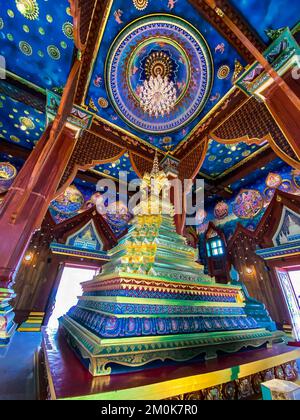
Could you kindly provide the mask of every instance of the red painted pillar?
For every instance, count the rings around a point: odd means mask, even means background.
[[[57,189],[62,176],[70,158],[76,143],[76,133],[66,127],[57,138],[50,135],[51,127],[49,126],[19,173],[14,183],[7,194],[0,209],[0,230],[1,234],[0,247],[0,346],[7,344],[15,329],[13,308],[9,305],[9,301],[15,296],[12,288],[15,274],[28,246],[34,231],[40,227],[49,205]]]
[[[184,191],[184,185],[178,176],[179,174],[178,170],[179,162],[174,158],[169,156],[161,162],[161,165],[171,183],[170,200],[174,207],[175,211],[174,219],[176,230],[178,234],[183,235],[185,225],[186,215],[186,203]]]
[[[300,110],[297,104],[286,93],[281,87],[274,83],[270,87],[263,92],[266,104],[270,112],[287,139],[296,156],[300,161],[300,139],[299,135],[300,131]],[[287,72],[284,79],[293,91],[300,97],[300,83],[299,79],[293,79],[293,72]]]

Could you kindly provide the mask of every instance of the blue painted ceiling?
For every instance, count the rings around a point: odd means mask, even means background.
[[[94,171],[98,172],[102,175],[110,177],[117,179],[119,179],[119,175],[120,171],[127,172],[127,178],[128,182],[138,178],[138,176],[133,169],[127,152],[121,158],[116,161],[115,162],[106,164],[98,165],[94,168]]]
[[[73,33],[73,20],[70,15],[69,2],[65,0],[26,0],[0,0],[0,55],[5,56],[7,70],[28,81],[42,88],[64,87],[71,67],[74,48]],[[29,5],[29,10],[24,5],[25,3]]]
[[[79,210],[72,213],[64,214],[59,212],[55,210],[50,206],[49,210],[52,217],[54,221],[58,224],[63,222],[71,218],[88,209],[91,204],[91,198],[97,193],[95,184],[89,183],[80,179],[81,178],[76,178],[72,184],[74,186],[78,189],[81,194],[83,198],[84,203]],[[107,222],[114,233],[117,237],[121,236],[128,227],[128,221],[132,216],[129,214],[124,214],[120,216],[116,214],[112,214],[108,212],[104,217]],[[118,201],[118,194],[117,199]]]
[[[243,16],[248,22],[258,33],[263,40],[267,43],[270,41],[265,32],[265,30],[271,29],[275,30],[287,26],[292,28],[299,22],[300,14],[300,6],[298,0],[229,0],[232,4]]]
[[[44,132],[46,121],[45,115],[39,111],[20,102],[14,100],[7,96],[0,94],[0,138],[2,138],[9,142],[17,144],[31,150]]]
[[[23,160],[19,158],[15,158],[15,157],[9,154],[5,153],[0,153],[0,162],[8,162],[16,168],[18,172],[22,167],[24,163],[24,161]]]
[[[201,174],[203,174],[216,179],[238,164],[245,163],[246,162],[261,150],[263,146],[244,144],[246,143],[240,143],[229,145],[218,143],[214,140],[210,140],[207,155],[205,160],[201,169]]]
[[[228,186],[231,190],[237,193],[242,189],[246,187],[250,189],[253,188],[258,179],[264,180],[268,178],[269,173],[276,173],[280,172],[281,173],[285,171],[290,172],[292,168],[280,159],[278,158],[264,166],[250,173],[246,177]]]
[[[99,117],[111,123],[164,150],[171,150],[187,137],[191,131],[207,113],[229,91],[232,86],[231,80],[233,73],[236,59],[245,64],[242,59],[234,49],[229,44],[208,22],[203,19],[190,3],[186,0],[182,0],[175,2],[173,8],[170,7],[171,3],[165,0],[150,1],[144,10],[140,10],[132,4],[128,8],[128,0],[115,0],[110,12],[92,75],[85,103],[92,106]],[[213,82],[213,87],[206,104],[201,113],[194,121],[176,132],[163,135],[149,134],[129,127],[120,116],[116,113],[107,93],[105,71],[105,63],[108,53],[113,42],[120,32],[130,23],[137,19],[154,13],[165,14],[182,17],[197,29],[204,37],[208,45],[212,55],[214,69]]]

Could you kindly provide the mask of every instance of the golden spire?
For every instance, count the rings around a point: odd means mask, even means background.
[[[151,172],[151,176],[156,175],[160,172],[158,157],[158,153],[156,149],[153,165],[153,167]]]

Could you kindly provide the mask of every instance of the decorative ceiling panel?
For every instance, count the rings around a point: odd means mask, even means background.
[[[233,184],[229,186],[231,190],[235,192],[239,192],[243,188],[252,188],[257,180],[262,179],[266,179],[269,173],[275,173],[279,171],[281,172],[285,170],[285,169],[290,170],[291,168],[284,162],[278,158],[260,168],[257,168],[257,170],[253,171],[243,178]]]
[[[101,194],[97,193],[96,189],[96,185],[82,180],[76,177],[71,187],[66,190],[67,192],[59,197],[51,203],[49,210],[52,217],[56,224],[62,223],[79,214],[87,210],[92,206],[96,204],[97,206],[97,200],[101,199]],[[120,212],[110,211],[109,205],[113,209],[116,202],[112,196],[109,202],[104,203],[107,210],[103,215],[103,216],[117,237],[121,236],[128,228],[128,221],[130,220],[131,216],[125,204],[120,206],[121,210]],[[119,195],[117,193],[117,203],[119,199]]]
[[[263,146],[254,145],[250,145],[245,143],[227,144],[227,145],[219,143],[213,140],[210,140],[207,154],[205,160],[201,169],[201,173],[208,176],[213,178],[217,178],[229,171],[238,164],[245,161],[245,162],[252,158],[260,151]]]
[[[202,118],[232,87],[231,79],[233,75],[236,60],[244,64],[242,59],[223,37],[207,22],[199,14],[187,0],[174,1],[161,0],[153,1],[115,0],[111,7],[99,47],[85,101],[86,105],[101,118],[166,151],[171,150],[184,140]],[[149,81],[151,75],[155,77],[159,74],[172,82],[176,89],[176,104],[169,114],[149,115],[150,112],[141,110],[140,97],[145,80]]]
[[[127,178],[128,182],[129,182],[133,180],[138,179],[138,175],[137,175],[132,167],[128,154],[129,153],[125,153],[121,158],[114,162],[106,164],[98,165],[94,168],[95,171],[101,173],[99,174],[103,174],[104,177],[111,177],[117,179],[119,179],[120,175],[120,172],[126,172],[127,174]]]
[[[252,0],[230,0],[230,2],[243,16],[258,33],[264,41],[268,42],[270,41],[265,31],[269,29],[276,30],[283,27],[288,26],[292,28],[299,22],[300,12],[299,1],[297,0]]]
[[[70,13],[68,0],[57,0],[53,1],[37,0],[0,0],[0,55],[5,56],[7,70],[27,81],[31,82],[43,88],[64,87],[71,67],[74,48],[73,31],[73,19]]]
[[[44,131],[45,130],[46,120],[45,114],[20,102],[14,100],[7,96],[0,94],[0,140],[4,139],[12,143],[18,144],[28,149],[32,149],[40,138]]]

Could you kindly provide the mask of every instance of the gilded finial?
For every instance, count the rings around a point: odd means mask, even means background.
[[[244,69],[243,65],[236,59],[235,60],[235,66],[234,73],[232,79],[232,83],[234,83],[238,78],[238,77]]]
[[[215,9],[216,14],[220,17],[223,18],[225,15],[222,9],[221,9],[217,7]]]
[[[160,171],[158,158],[158,154],[157,150],[156,150],[154,159],[152,171],[151,170],[151,175],[157,175]]]

